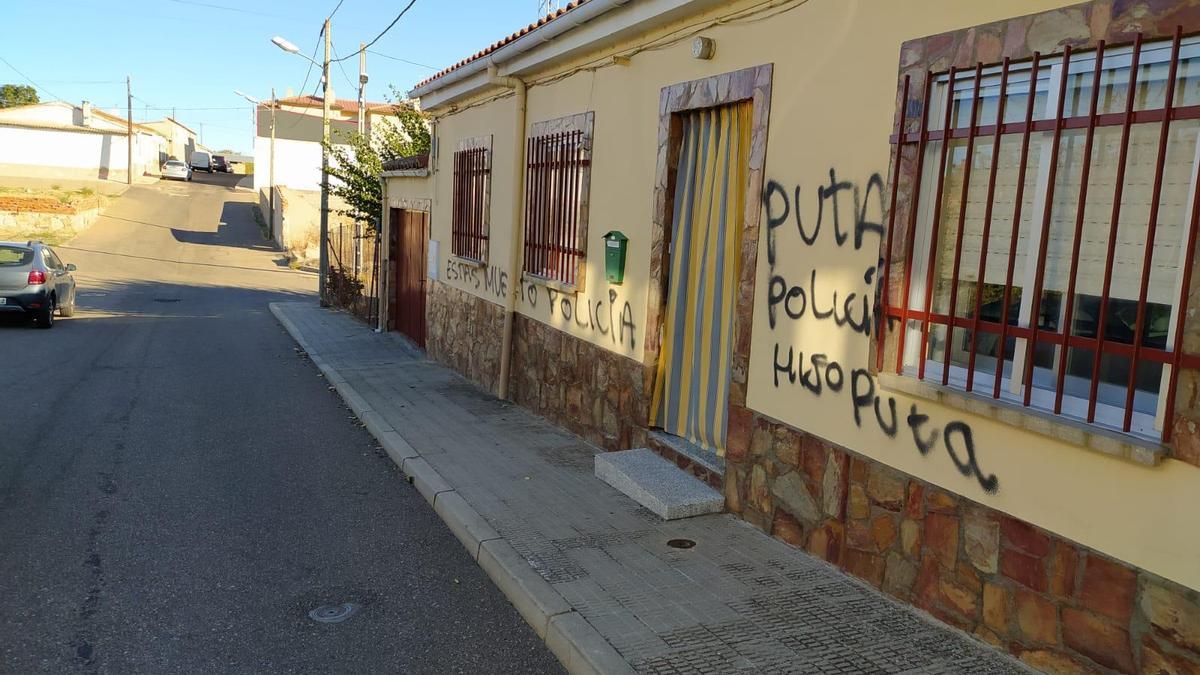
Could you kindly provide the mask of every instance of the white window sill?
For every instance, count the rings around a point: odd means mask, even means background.
[[[540,285],[567,295],[577,294],[583,290],[582,284],[569,284],[553,279],[526,272],[521,274],[521,280],[527,283]]]
[[[876,373],[877,380],[882,390],[905,394],[934,402],[1097,452],[1147,466],[1156,466],[1169,454],[1168,449],[1161,444],[1149,440],[1115,432],[1066,417],[1062,417],[1007,401],[956,389],[894,373]]]
[[[452,254],[452,257],[459,262],[463,264],[479,268],[485,268],[487,264],[486,262],[478,259],[456,254]]]

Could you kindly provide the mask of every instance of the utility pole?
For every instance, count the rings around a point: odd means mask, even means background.
[[[271,107],[271,132],[269,170],[270,210],[271,213],[269,227],[273,236],[274,232],[275,200],[275,149],[276,127],[276,112],[277,104],[274,86],[272,87],[270,103]]]
[[[358,119],[358,134],[365,137],[367,133],[365,104],[366,106],[365,89],[368,79],[366,68],[366,43],[360,43],[359,60]],[[362,239],[361,224],[356,221],[354,232],[354,270],[356,279],[360,275],[362,264]]]
[[[133,126],[132,107],[131,78],[127,74],[127,184],[133,185]]]
[[[358,105],[358,133],[364,136],[366,132],[365,125],[366,116],[365,107],[365,87],[368,81],[366,69],[366,47],[365,43],[360,43],[359,58],[359,63],[360,67],[359,76]]]
[[[322,70],[323,78],[322,145],[321,205],[320,222],[319,273],[319,297],[321,306],[329,306],[327,287],[328,263],[329,259],[328,244],[329,189],[328,175],[329,157],[331,105],[330,96],[330,70],[331,48],[330,21],[327,17],[324,23],[324,54]]]

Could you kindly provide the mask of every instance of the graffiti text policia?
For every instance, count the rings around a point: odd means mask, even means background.
[[[863,186],[838,178],[834,169],[829,169],[829,184],[820,186],[815,191],[816,219],[805,219],[800,185],[790,191],[774,179],[766,182],[762,197],[767,219],[767,252],[770,275],[767,291],[768,322],[772,332],[784,321],[798,321],[807,315],[819,321],[832,320],[836,326],[869,339],[872,333],[872,298],[877,266],[868,266],[862,273],[863,286],[853,290],[832,288],[821,283],[819,269],[799,270],[793,265],[786,272],[800,271],[798,284],[789,283],[781,261],[777,229],[793,222],[804,247],[815,246],[823,231],[830,233],[837,248],[877,250],[884,228],[884,182],[878,173],[871,175]],[[913,403],[903,418],[897,408],[897,399],[881,390],[871,372],[865,368],[844,366],[818,349],[806,351],[775,342],[773,353],[773,386],[797,386],[814,396],[847,392],[854,424],[861,429],[864,419],[873,420],[887,437],[897,439],[904,425],[917,452],[927,456],[941,445],[962,476],[974,477],[985,492],[994,493],[999,489],[999,478],[980,469],[971,426],[956,419],[939,428]],[[853,223],[842,222],[847,211],[853,216]]]

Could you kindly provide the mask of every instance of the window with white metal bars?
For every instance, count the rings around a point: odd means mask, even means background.
[[[1198,214],[1197,172],[1200,166],[1200,42],[1177,31],[1173,39],[1146,41],[1140,33],[1133,44],[1062,53],[943,73],[926,73],[919,106],[908,106],[920,119],[915,131],[903,109],[894,141],[892,207],[885,244],[883,283],[902,275],[899,302],[885,300],[883,329],[892,334],[897,373],[1155,440],[1169,441],[1177,371],[1200,361],[1183,350],[1183,322],[1186,315]],[[903,155],[914,150],[919,166],[897,191]],[[909,194],[904,221],[897,223],[896,194]],[[885,370],[885,339],[880,339],[877,367]],[[902,100],[909,101],[911,80],[902,82]],[[903,254],[891,250],[895,241],[905,242]]]
[[[490,148],[481,146],[463,148],[454,153],[452,232],[452,251],[454,255],[482,262],[487,262],[489,228]]]
[[[587,209],[587,192],[590,179],[590,155],[589,140],[581,128],[532,136],[528,141],[527,158],[525,231],[523,272],[543,279],[556,281],[569,286],[580,286],[582,266],[586,251]]]

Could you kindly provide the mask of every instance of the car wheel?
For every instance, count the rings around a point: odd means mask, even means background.
[[[46,305],[35,314],[35,320],[38,327],[42,329],[49,329],[53,327],[54,323],[54,316],[55,304],[53,296]]]

